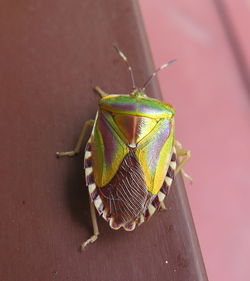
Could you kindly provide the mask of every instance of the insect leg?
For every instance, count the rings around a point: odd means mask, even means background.
[[[166,207],[164,202],[162,200],[160,203],[160,209],[164,211],[165,209],[166,211]]]
[[[108,95],[109,95],[109,94],[103,91],[100,87],[96,86],[94,89],[95,92],[102,98]]]
[[[178,164],[177,165],[177,169],[176,167],[175,174],[178,174],[181,170],[182,176],[186,178],[192,183],[192,179],[183,169],[184,166],[186,162],[190,159],[191,155],[191,154],[190,150],[188,150],[180,148],[181,149],[177,149],[177,156],[179,160]]]
[[[174,142],[174,144],[177,150],[180,149],[182,149],[182,145],[179,141],[175,139]]]
[[[83,126],[78,140],[75,146],[74,150],[65,152],[56,152],[56,156],[58,157],[67,156],[74,156],[80,152],[82,147],[82,145],[86,131],[88,127],[93,126],[94,122],[94,120],[89,120],[85,122]]]
[[[81,245],[81,250],[82,250],[90,243],[92,243],[96,241],[98,237],[99,233],[99,231],[97,221],[95,208],[94,204],[91,199],[90,197],[89,199],[90,207],[91,217],[93,228],[93,232],[94,234],[87,240],[83,243]]]

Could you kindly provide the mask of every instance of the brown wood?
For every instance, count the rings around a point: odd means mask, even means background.
[[[1,146],[1,226],[0,281],[85,280],[119,281],[128,280],[175,280],[180,281],[207,280],[195,231],[182,180],[178,177],[168,197],[168,211],[159,213],[135,232],[113,231],[103,219],[98,219],[101,234],[96,243],[88,246],[84,252],[79,252],[79,245],[92,234],[87,192],[83,185],[82,155],[74,158],[57,159],[54,152],[72,149],[83,125],[84,121],[94,117],[98,98],[93,94],[92,87],[98,85],[108,92],[123,93],[131,89],[130,77],[125,65],[111,47],[113,43],[117,44],[128,56],[134,70],[137,84],[141,86],[154,68],[137,4],[133,0],[123,1],[64,1],[28,1],[16,2],[6,0],[1,2],[0,17],[0,74],[1,96],[0,106]],[[148,89],[148,93],[152,96],[160,98],[159,88],[156,80]]]

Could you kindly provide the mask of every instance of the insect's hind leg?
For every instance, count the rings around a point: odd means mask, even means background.
[[[96,86],[95,88],[94,86],[94,91],[102,98],[109,95],[109,94],[103,91],[100,87]]]
[[[94,204],[91,199],[90,197],[89,199],[90,207],[91,217],[93,228],[93,235],[87,240],[83,243],[81,245],[81,250],[85,250],[83,249],[90,243],[92,243],[96,241],[98,237],[99,233],[99,230],[97,222],[96,213]]]
[[[162,202],[161,200],[160,205],[160,210],[164,211],[167,210],[166,206],[163,200]]]
[[[181,143],[175,140],[175,144],[177,157],[179,161],[178,162],[175,172],[175,174],[178,174],[181,170],[182,176],[186,178],[192,183],[192,177],[185,172],[183,168],[187,161],[190,159],[191,155],[191,151],[186,149],[183,149]]]
[[[78,140],[76,144],[74,149],[72,151],[62,152],[56,152],[56,156],[58,157],[67,156],[74,156],[78,154],[81,150],[84,138],[87,128],[94,125],[94,120],[89,120],[85,122],[83,126]]]

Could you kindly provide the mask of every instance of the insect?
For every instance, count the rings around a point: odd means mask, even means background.
[[[133,86],[132,91],[126,95],[115,95],[106,93],[98,87],[94,88],[100,97],[98,108],[95,119],[85,122],[74,150],[66,152],[57,152],[57,156],[74,156],[81,151],[84,136],[88,127],[92,126],[92,130],[85,149],[84,164],[86,184],[89,191],[91,216],[94,234],[82,244],[82,248],[96,240],[99,234],[96,216],[96,211],[107,221],[112,229],[123,228],[128,231],[132,231],[138,226],[145,222],[159,209],[165,209],[164,200],[170,189],[175,175],[181,171],[185,177],[192,179],[181,169],[190,157],[190,151],[183,149],[180,143],[175,140],[174,133],[174,119],[175,109],[169,104],[149,97],[145,94],[145,89],[158,72],[176,61],[171,61],[161,66],[151,75],[142,88],[136,87],[132,69],[126,57],[119,48],[115,47],[118,53],[128,66]]]

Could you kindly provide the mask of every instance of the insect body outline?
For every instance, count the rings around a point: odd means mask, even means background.
[[[171,61],[159,68],[153,73],[141,88],[136,87],[132,70],[125,55],[121,52],[119,48],[115,47],[119,54],[126,63],[130,72],[133,85],[133,90],[128,95],[108,94],[98,87],[94,88],[100,97],[95,120],[86,121],[74,150],[66,152],[57,152],[57,156],[73,156],[80,152],[85,134],[88,127],[92,126],[92,130],[88,141],[86,145],[84,159],[85,178],[89,193],[90,201],[90,208],[94,234],[82,244],[82,248],[96,240],[99,234],[96,216],[96,210],[109,224],[114,230],[122,228],[128,231],[132,231],[138,226],[150,219],[157,210],[165,208],[164,200],[169,191],[176,174],[181,171],[185,177],[191,179],[183,170],[183,166],[190,157],[190,151],[183,149],[174,136],[174,120],[175,110],[170,104],[148,97],[145,92],[147,86],[159,71],[175,61]]]

